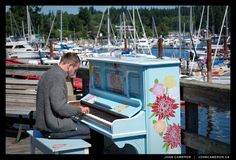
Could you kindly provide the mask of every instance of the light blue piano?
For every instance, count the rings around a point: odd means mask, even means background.
[[[130,57],[121,57],[119,58],[93,58],[89,59],[89,72],[90,82],[89,93],[80,100],[82,104],[90,107],[90,113],[84,115],[82,121],[92,129],[111,139],[119,148],[123,148],[125,144],[129,144],[134,147],[138,154],[181,154],[181,136],[180,113],[180,98],[179,75],[179,68],[180,62],[177,60],[150,59]]]

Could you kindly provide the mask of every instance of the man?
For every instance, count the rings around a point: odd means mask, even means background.
[[[77,117],[89,112],[89,108],[81,106],[74,106],[67,103],[68,99],[67,98],[67,94],[66,77],[72,77],[78,69],[80,65],[80,60],[77,54],[71,53],[66,53],[61,59],[59,65],[55,65],[51,67],[48,71],[44,73],[38,83],[36,102],[36,121],[35,128],[41,131],[44,136],[48,138],[75,138],[90,139],[90,131],[88,127],[84,124],[76,120],[72,117]]]

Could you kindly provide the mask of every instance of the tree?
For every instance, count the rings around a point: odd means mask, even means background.
[[[95,10],[93,6],[88,7],[78,7],[79,12],[76,14],[69,14],[66,12],[63,13],[63,36],[68,36],[75,32],[76,37],[83,38],[93,38],[97,34],[100,23],[102,16],[102,12]],[[152,35],[152,16],[154,16],[158,34],[167,35],[171,31],[178,31],[178,7],[170,9],[146,8],[138,8],[143,25],[147,35],[148,36]],[[27,30],[27,23],[26,6],[15,5],[10,7],[9,11],[6,12],[5,20],[6,24],[6,35],[11,35],[13,31],[13,33],[18,36],[22,36],[22,20],[24,23],[24,29]],[[33,27],[32,31],[33,29],[37,33],[39,28],[39,32],[47,36],[51,27],[54,15],[51,11],[47,14],[41,14],[41,6],[32,5],[34,6],[29,6],[29,10]],[[212,32],[213,28],[217,34],[221,31],[220,30],[226,6],[210,6],[209,27]],[[132,25],[128,11],[132,14],[132,9],[128,9],[125,5],[120,8],[110,7],[110,19],[113,26],[120,25],[120,15],[125,13],[127,21],[126,25]],[[188,32],[189,30],[189,21],[190,11],[189,7],[181,6],[181,25],[183,31],[183,25],[185,22],[185,31]],[[193,20],[194,28],[198,29],[200,21],[202,10],[202,6],[193,6]],[[52,31],[51,36],[55,38],[59,38],[60,20],[60,11],[58,11],[54,26]],[[136,16],[135,25],[138,33],[141,38],[143,31],[136,11]],[[103,23],[101,28],[101,32],[104,36],[107,35],[107,15],[105,14]],[[202,23],[202,28],[205,28],[206,24],[206,8],[205,11]],[[228,19],[230,24],[231,11],[230,13],[231,8],[229,6],[228,13]]]
[[[22,36],[22,32],[23,30],[22,25],[22,21],[25,22],[26,22],[26,6],[11,6],[9,10],[10,10],[10,14],[9,14],[11,17],[13,31],[12,31],[14,35],[21,36]]]
[[[33,28],[36,34],[38,32],[36,31],[40,24],[41,16],[40,11],[41,13],[41,7],[37,6],[29,6],[29,10],[31,19],[32,23],[31,21],[32,24],[31,25],[35,28]]]
[[[81,22],[85,29],[86,27],[88,30],[91,29],[91,14],[88,8],[86,7],[80,7],[79,10],[79,15],[78,16],[81,21]]]

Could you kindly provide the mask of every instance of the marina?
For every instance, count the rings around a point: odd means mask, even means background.
[[[166,34],[155,26],[155,17],[151,17],[153,37],[151,35],[151,29],[147,29],[147,21],[143,19],[139,8],[135,7],[126,11],[122,11],[115,24],[112,20],[116,10],[121,11],[105,5],[103,12],[95,11],[90,16],[99,15],[96,21],[97,31],[93,33],[88,32],[87,38],[75,39],[75,27],[74,31],[74,38],[63,37],[64,31],[68,33],[63,26],[65,14],[61,10],[59,15],[60,23],[55,21],[57,15],[51,18],[50,30],[48,38],[38,39],[32,34],[30,12],[33,8],[27,6],[27,24],[28,34],[24,34],[24,25],[22,20],[23,37],[19,40],[12,36],[6,37],[6,120],[5,125],[6,133],[6,154],[30,154],[30,138],[26,131],[32,130],[35,122],[36,100],[36,89],[42,74],[54,65],[58,65],[63,55],[67,53],[77,54],[80,60],[80,67],[73,78],[66,82],[69,102],[75,104],[79,101],[84,105],[90,107],[91,112],[84,116],[82,120],[91,129],[104,136],[104,154],[180,154],[184,155],[201,154],[231,154],[231,108],[230,104],[231,64],[230,36],[228,22],[229,6],[222,6],[222,20],[221,25],[217,25],[219,34],[211,33],[209,25],[209,6],[198,7],[199,22],[194,21],[196,27],[194,32],[192,26],[192,17],[193,7],[177,7],[173,9],[177,14],[179,31],[170,31]],[[185,24],[181,29],[181,13],[181,9],[191,13],[184,16],[189,18],[189,32],[185,32]],[[61,27],[58,31],[59,38],[51,38],[56,35],[53,30],[54,22]],[[206,8],[207,14],[207,20],[202,27],[203,15]],[[80,7],[80,12],[92,12],[86,8]],[[161,106],[169,108],[168,112],[162,113]],[[44,153],[36,149],[36,155]],[[9,12],[12,21],[14,16]],[[212,15],[214,10],[212,6]]]
[[[181,99],[189,103],[185,103],[185,107],[181,107],[181,121],[182,129],[187,130],[181,133],[188,135],[192,138],[187,138],[183,141],[185,145],[200,151],[200,153],[230,153],[230,127],[230,89],[230,85],[222,85],[204,82],[197,81],[181,80],[180,83],[181,89]],[[50,66],[46,66],[12,65],[6,65],[6,75],[16,74],[18,73],[23,74],[27,74],[32,73],[32,69],[34,74],[35,75],[40,75],[46,70],[50,68]],[[83,84],[88,84],[88,69],[84,68],[80,68],[77,75],[82,75],[83,80]],[[223,145],[221,147],[217,148],[214,147],[218,142]],[[219,120],[224,121],[226,126],[220,127],[223,123],[218,123]],[[206,141],[207,143],[205,147],[202,146],[202,141]],[[84,94],[88,94],[88,90],[85,87]],[[183,153],[190,153],[186,149],[186,152],[182,149]],[[189,133],[187,131],[188,127],[191,132]],[[194,137],[197,141],[192,142]],[[205,123],[206,121],[206,117],[209,123]],[[202,104],[199,108],[198,104]],[[221,115],[224,117],[217,117]],[[190,133],[192,132],[196,134],[192,134]],[[220,151],[216,150],[220,148]],[[192,121],[189,123],[185,122]],[[224,136],[221,134],[224,133]],[[205,149],[209,148],[210,150]],[[213,106],[215,107],[208,107]]]

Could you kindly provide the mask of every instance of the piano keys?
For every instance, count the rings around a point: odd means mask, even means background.
[[[68,102],[76,105],[81,104],[90,108],[90,112],[82,116],[82,122],[86,124],[92,129],[111,139],[118,147],[122,148],[126,144],[132,145],[139,154],[180,154],[181,152],[180,118],[179,73],[179,61],[171,59],[166,60],[160,59],[151,59],[128,57],[123,57],[119,58],[89,58],[89,74],[90,80],[89,93],[79,101],[74,101]]]
[[[73,105],[79,105],[81,104],[83,106],[88,107],[90,108],[90,112],[85,114],[84,113],[84,117],[86,117],[95,120],[93,121],[98,121],[98,122],[103,124],[109,127],[110,129],[112,124],[112,123],[114,120],[123,118],[126,117],[122,115],[118,115],[114,113],[110,112],[108,111],[110,110],[106,110],[98,107],[94,105],[91,105],[83,101],[80,102],[76,101],[70,101],[69,103]]]

